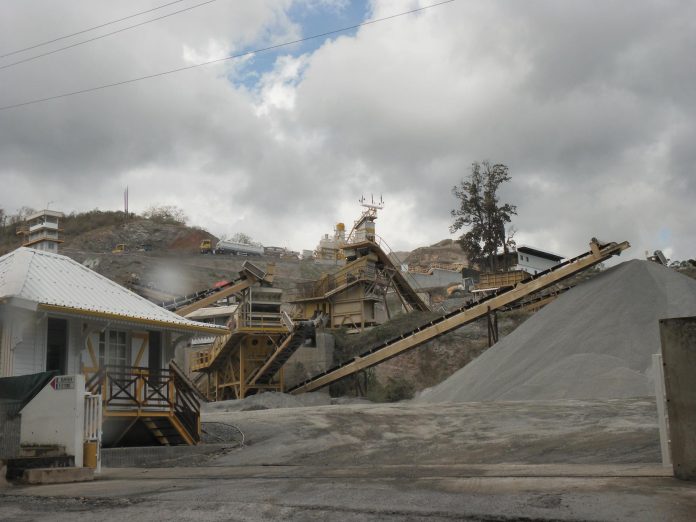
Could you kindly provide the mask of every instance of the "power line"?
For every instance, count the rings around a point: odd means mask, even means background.
[[[166,4],[130,15],[82,30],[39,43],[0,55],[0,58],[4,58],[16,54],[52,43],[88,32],[97,29],[120,22],[167,7],[171,5],[183,2],[184,0],[176,0]]]
[[[423,11],[454,2],[456,0],[444,0],[437,3],[384,17],[337,29],[332,30],[295,40],[244,52],[226,57],[207,61],[161,72],[102,85],[43,98],[36,99],[0,107],[0,111],[26,106],[101,90],[155,78],[188,70],[212,64],[235,59],[288,46],[370,25]]]
[[[201,3],[148,20],[98,36],[79,42],[60,48],[14,62],[0,66],[0,70],[5,69],[43,57],[50,55],[97,40],[138,27],[191,10],[218,1],[216,0],[207,0]]]

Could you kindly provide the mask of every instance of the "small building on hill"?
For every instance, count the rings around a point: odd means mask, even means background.
[[[60,220],[64,218],[64,213],[46,209],[27,216],[25,223],[17,228],[17,235],[22,237],[22,246],[34,248],[33,249],[57,253],[59,244],[64,242]]]
[[[516,256],[514,269],[517,270],[522,270],[534,275],[549,269],[559,264],[565,257],[551,252],[528,246],[523,245],[517,247],[516,252],[512,252],[512,256]]]
[[[565,258],[561,255],[530,246],[520,245],[513,250],[506,253],[497,254],[497,270],[510,272],[519,271],[534,275],[549,269],[557,265]],[[483,268],[489,266],[487,261],[482,264]]]
[[[204,324],[181,317],[150,302],[67,257],[47,252],[22,247],[0,258],[0,378],[54,371],[59,375],[84,375],[86,391],[102,396],[104,424],[103,443],[108,446],[124,442],[139,444],[158,443],[164,444],[195,443],[200,439],[199,411],[196,392],[176,365],[171,364],[176,348],[184,347],[191,338],[202,335],[221,335],[229,332],[227,328],[213,324]]]

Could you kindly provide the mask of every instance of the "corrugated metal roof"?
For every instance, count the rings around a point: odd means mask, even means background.
[[[69,258],[60,255],[22,247],[0,258],[0,299],[17,297],[42,305],[53,306],[105,316],[169,326],[174,330],[192,330],[211,333],[211,329],[226,333],[227,329],[186,319],[166,310]]]

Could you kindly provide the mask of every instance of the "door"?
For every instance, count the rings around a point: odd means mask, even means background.
[[[161,372],[162,364],[161,341],[161,332],[150,331],[148,334],[149,343],[148,350],[148,366],[149,374],[152,375]]]
[[[46,371],[56,370],[62,375],[67,373],[68,332],[68,324],[66,319],[48,318],[47,323],[47,338],[46,361]]]

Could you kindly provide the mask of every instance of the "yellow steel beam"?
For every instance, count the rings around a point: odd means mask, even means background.
[[[226,287],[200,300],[180,308],[175,311],[176,314],[183,317],[203,307],[213,304],[219,300],[240,292],[250,287],[255,281],[250,279],[245,279],[232,286]]]
[[[612,243],[601,246],[594,240],[590,243],[591,251],[526,282],[521,282],[514,288],[442,319],[437,319],[432,322],[389,342],[384,346],[369,354],[359,357],[348,363],[292,389],[290,393],[297,394],[316,390],[352,374],[380,363],[484,316],[489,312],[510,304],[531,294],[544,289],[562,280],[620,253],[631,245],[627,242]]]

